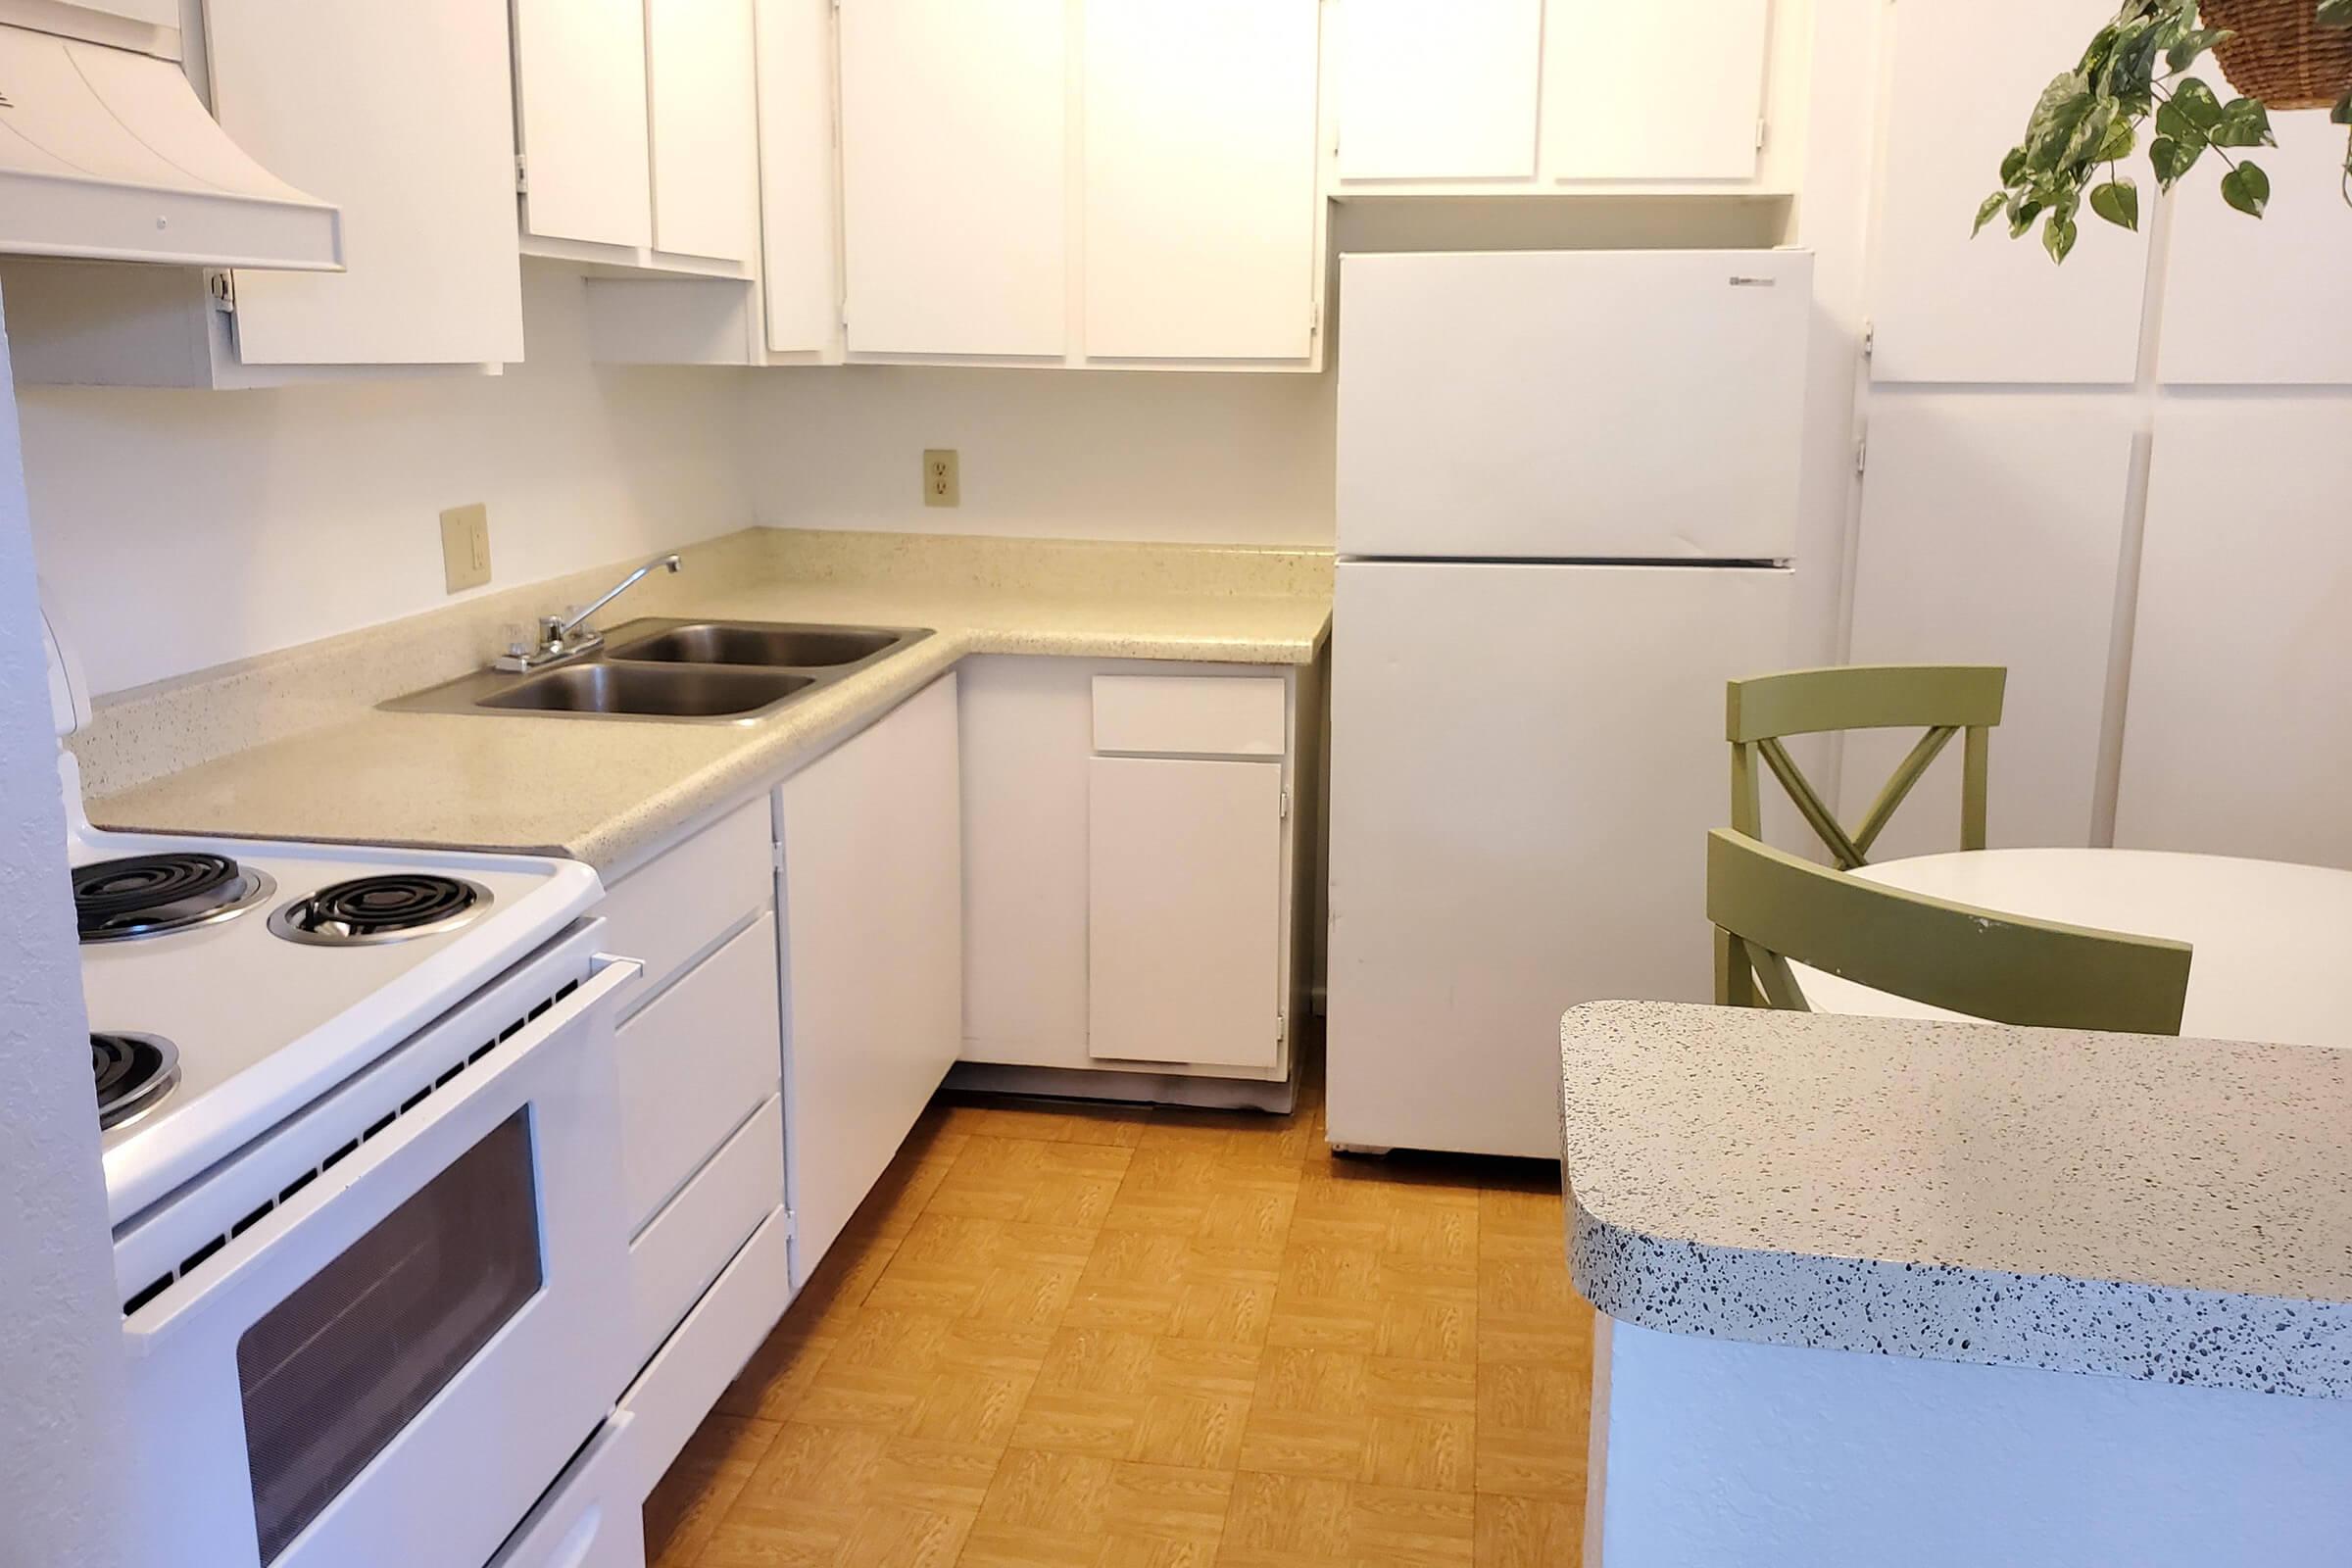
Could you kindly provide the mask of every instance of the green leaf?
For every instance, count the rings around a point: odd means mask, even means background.
[[[2209,138],[2212,145],[2226,147],[2277,146],[2266,107],[2254,98],[2241,97],[2226,105],[2221,118],[2212,127]]]
[[[2092,162],[2113,163],[2131,155],[2137,141],[2132,119],[2120,115],[2109,131],[2107,137],[2095,154]]]
[[[2174,87],[2170,101],[2187,120],[2201,130],[2210,130],[2222,118],[2223,111],[2221,103],[2208,85],[2197,77],[2183,77]]]
[[[2001,212],[2008,199],[2006,190],[1995,192],[1984,200],[1978,211],[1972,230],[1972,238],[1983,230],[1992,218]]]
[[[2204,128],[2197,124],[2177,102],[2165,102],[2156,111],[2156,125],[2159,135],[2168,137],[2185,147],[2201,152],[2210,140]]]
[[[2175,73],[2183,71],[2205,52],[2231,36],[2230,30],[2224,28],[2199,28],[2185,32],[2166,50],[2166,60],[2169,70]]]
[[[2332,109],[2330,115],[2331,122],[2338,124],[2352,124],[2352,90],[2348,90]]]
[[[2012,196],[2008,206],[2009,232],[2012,238],[2020,237],[2032,227],[2035,220],[2044,211],[2044,204],[2038,200]]]
[[[2149,144],[2149,158],[2162,186],[2168,189],[2197,162],[2204,149],[2202,143],[2186,144],[2161,135]]]
[[[2128,230],[2136,231],[2138,226],[2138,197],[2135,184],[2127,177],[2097,185],[2090,191],[2088,201],[2093,213],[2111,223]]]
[[[2271,185],[2267,175],[2255,163],[2241,160],[2221,181],[2221,193],[2229,205],[2257,219],[2261,217],[2271,195]]]
[[[2055,263],[2062,264],[2075,245],[2078,235],[2077,224],[2053,212],[2043,230],[2043,246]]]
[[[2004,186],[2014,183],[2023,173],[2026,158],[2026,150],[2021,146],[2012,149],[2005,157],[2000,167],[2000,177]]]
[[[2334,27],[2352,27],[2352,0],[2319,0],[2317,15],[2319,23],[2323,25]]]

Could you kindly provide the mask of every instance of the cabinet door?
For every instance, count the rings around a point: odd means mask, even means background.
[[[803,1284],[896,1152],[959,1052],[961,1029],[961,887],[956,682],[952,673],[784,783],[778,790],[788,1009],[786,1067],[788,1200],[797,1222],[792,1278]]]
[[[1086,353],[1106,358],[1303,359],[1311,351],[1316,271],[1316,123],[1319,0],[1088,0],[1084,26]]]
[[[1267,1067],[1275,1061],[1280,1037],[1281,767],[1267,762],[1097,756],[1090,771],[1089,1032],[1094,1058]]]
[[[1768,29],[1767,0],[1546,0],[1543,114],[1545,172],[1555,180],[1747,180],[1755,175]]]
[[[751,0],[646,0],[654,247],[672,254],[750,262],[757,240],[757,130]]]
[[[757,0],[756,15],[762,270],[768,348],[779,353],[819,351],[831,344],[837,320],[836,225],[832,21],[831,0]]]
[[[645,14],[643,0],[514,0],[515,111],[519,144],[529,173],[522,227],[532,235],[638,247],[653,244],[646,89]]]
[[[1067,338],[1065,118],[1068,104],[1064,0],[856,0],[840,10],[847,338],[852,353],[1059,356]]]
[[[317,4],[307,0],[244,0],[208,8],[208,31],[215,113],[231,137],[272,173],[342,209],[346,273],[239,272],[234,321],[239,358],[246,365],[459,364],[518,362],[523,350],[514,187],[513,99],[507,8],[502,0],[413,0],[401,5]]]
[[[1529,178],[1536,172],[1542,0],[1472,0],[1437,7],[1424,0],[1348,0],[1338,22],[1339,177],[1344,180]]]
[[[1998,169],[2043,86],[2116,10],[2110,0],[1979,0],[1973,4],[1934,3],[1891,7],[1892,62],[1871,290],[1876,339],[1870,371],[1876,380],[1972,382],[2131,382],[2136,370],[2148,240],[2090,218],[2065,267],[2053,267],[2035,235],[2012,242],[1999,227],[1971,240],[1971,222],[1978,204],[1998,185]],[[2143,190],[2151,187],[2143,159],[2134,158]]]

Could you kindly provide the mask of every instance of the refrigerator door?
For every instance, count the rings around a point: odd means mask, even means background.
[[[1328,1136],[1336,1144],[1556,1158],[1560,1013],[1579,1003],[1608,999],[1708,1000],[1712,990],[1711,938],[1703,906],[1704,830],[1729,820],[1724,681],[1786,665],[1793,578],[1787,569],[1342,563],[1334,633],[1329,911]]]
[[[1342,260],[1338,442],[1338,549],[1343,556],[1408,559],[1786,561],[1794,555],[1812,262],[1799,250],[1350,255]]]

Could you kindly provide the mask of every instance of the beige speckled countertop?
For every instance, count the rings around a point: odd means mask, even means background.
[[[1605,1314],[1651,1329],[1735,1340],[2352,1399],[2352,1051],[1660,1004],[1610,1003],[1572,1009],[1562,1021],[1563,1153],[1572,1201],[1570,1248],[1577,1288]]]
[[[119,829],[565,854],[621,875],[682,829],[749,797],[877,716],[970,654],[1015,654],[1285,664],[1313,662],[1329,630],[1331,557],[1325,552],[1033,541],[753,529],[688,550],[681,574],[651,579],[603,618],[610,624],[654,614],[930,627],[936,635],[760,719],[741,724],[658,723],[521,715],[385,712],[373,705],[483,665],[507,622],[591,596],[619,575],[600,569],[292,650],[104,702],[90,732],[75,739],[94,821]]]

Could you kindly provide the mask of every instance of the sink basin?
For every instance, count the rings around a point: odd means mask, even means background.
[[[617,662],[648,662],[807,668],[831,668],[866,661],[925,634],[905,629],[748,622],[639,622],[609,635],[606,659]]]
[[[496,710],[649,717],[697,718],[734,717],[760,711],[816,684],[812,677],[770,670],[703,667],[668,669],[609,663],[588,663],[559,667],[524,679],[505,689],[473,700],[474,707]]]

